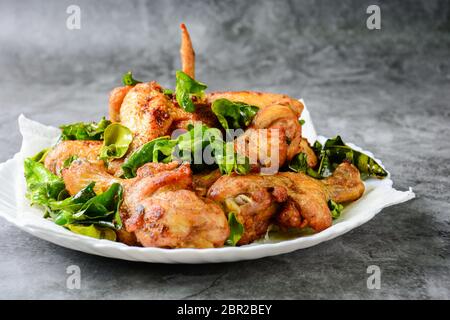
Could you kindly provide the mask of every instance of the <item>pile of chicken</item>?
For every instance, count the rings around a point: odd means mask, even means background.
[[[131,245],[168,248],[206,248],[223,247],[230,233],[226,212],[234,211],[237,219],[243,226],[245,230],[237,245],[248,244],[264,236],[272,223],[283,229],[310,227],[318,232],[332,226],[332,217],[327,204],[329,200],[340,203],[356,200],[363,195],[364,187],[358,170],[352,164],[342,163],[329,178],[318,180],[302,173],[284,172],[268,175],[253,172],[247,175],[221,175],[218,170],[193,175],[189,163],[147,163],[139,169],[135,178],[122,180],[121,165],[124,159],[114,160],[106,164],[98,158],[102,141],[61,141],[48,155],[45,161],[46,168],[62,177],[70,194],[74,195],[91,182],[95,182],[95,192],[104,192],[113,183],[119,182],[124,187],[124,200],[120,210],[124,228],[117,232],[119,241]],[[304,106],[300,102],[285,95],[247,91],[235,92],[215,92],[207,94],[203,100],[195,101],[196,111],[190,114],[179,107],[175,99],[165,95],[157,82],[150,82],[116,88],[110,93],[109,106],[110,120],[128,127],[134,136],[128,155],[144,144],[158,137],[168,135],[175,129],[186,128],[188,124],[200,121],[210,127],[218,127],[217,119],[210,109],[211,103],[217,99],[223,98],[260,107],[251,124],[239,138],[245,141],[262,129],[280,131],[279,168],[300,152],[306,152],[309,166],[315,167],[317,159],[309,144],[301,135],[301,126],[298,121]],[[194,79],[195,56],[190,37],[185,26],[181,25],[182,33],[181,50],[182,70]],[[75,155],[78,159],[64,169],[63,160]],[[259,159],[259,165],[264,167],[264,159]],[[257,144],[249,148],[258,148]]]

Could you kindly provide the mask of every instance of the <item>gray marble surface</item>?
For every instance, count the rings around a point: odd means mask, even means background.
[[[16,118],[21,112],[33,119],[52,125],[99,118],[106,113],[108,91],[120,83],[121,74],[131,69],[139,79],[157,80],[166,86],[174,86],[174,71],[178,68],[179,22],[187,22],[197,53],[198,78],[209,85],[210,90],[250,89],[285,93],[305,99],[320,134],[330,136],[340,133],[344,138],[374,152],[392,173],[395,187],[402,190],[412,187],[418,197],[412,201],[386,209],[368,223],[341,237],[308,249],[284,255],[252,261],[212,265],[167,265],[135,263],[92,256],[62,248],[30,236],[0,218],[0,298],[123,299],[133,298],[144,299],[218,298],[337,299],[407,299],[450,298],[449,247],[450,206],[449,202],[450,144],[450,6],[448,1],[236,1],[95,1],[0,1],[0,162],[11,158],[21,145]],[[366,27],[366,6],[376,3],[381,6],[382,30],[369,31]],[[81,29],[71,31],[66,28],[66,7],[77,3],[81,8]],[[66,268],[74,264],[81,267],[82,285],[80,290],[68,290]],[[368,265],[381,267],[381,290],[369,290],[366,285]]]

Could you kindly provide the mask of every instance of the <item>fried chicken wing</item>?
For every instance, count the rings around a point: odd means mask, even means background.
[[[327,204],[330,199],[338,203],[353,201],[361,197],[364,191],[364,185],[360,179],[359,172],[352,164],[343,163],[336,168],[332,176],[323,180],[315,179],[302,173],[284,172],[268,176],[253,174],[242,176],[223,176],[208,190],[208,197],[217,202],[221,203],[227,212],[232,211],[236,213],[237,218],[244,226],[245,232],[238,244],[246,244],[260,238],[266,232],[274,217],[278,225],[288,228],[302,228],[308,226],[317,231],[321,231],[331,226],[332,220],[331,214]]]

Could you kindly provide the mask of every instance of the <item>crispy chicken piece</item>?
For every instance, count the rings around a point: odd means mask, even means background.
[[[182,33],[180,53],[181,58],[182,70],[184,72],[192,78],[195,78],[195,54],[189,33],[184,23],[183,22],[180,26]]]
[[[220,206],[210,200],[199,197],[192,190],[192,173],[188,164],[179,165],[178,163],[145,165],[138,170],[136,179],[118,179],[106,172],[106,168],[97,165],[85,160],[74,161],[69,168],[63,169],[62,174],[66,187],[70,194],[75,194],[92,181],[96,182],[96,192],[103,192],[114,182],[120,183],[124,189],[124,201],[119,211],[125,228],[118,233],[119,240],[125,243],[132,244],[134,239],[143,246],[174,248],[188,247],[203,248],[218,247],[223,246],[229,235],[229,229],[226,217]]]
[[[155,82],[141,83],[136,85],[128,91],[124,98],[120,108],[120,120],[121,124],[129,128],[133,133],[134,137],[130,149],[135,150],[144,144],[158,137],[169,134],[169,129],[175,117],[178,110],[174,107],[172,101],[164,94],[160,85]]]
[[[92,161],[92,162],[99,161],[98,157],[102,146],[102,141],[61,141],[49,152],[45,159],[44,166],[49,170],[56,175],[60,175],[60,173],[63,168],[64,162],[68,159],[73,156],[84,159]]]
[[[244,227],[244,233],[238,243],[238,245],[242,245],[250,243],[264,235],[271,223],[271,219],[277,211],[281,203],[287,200],[287,188],[277,186],[278,179],[273,180],[273,176],[265,176],[257,174],[251,174],[243,176],[223,176],[216,181],[208,192],[208,197],[224,206],[226,212],[234,211],[238,220]],[[277,177],[281,180],[285,179],[288,184],[290,179],[282,177]]]
[[[111,121],[114,122],[120,122],[120,112],[121,106],[126,95],[133,87],[134,86],[124,86],[122,87],[118,87],[112,90],[109,95],[109,116]]]
[[[238,92],[216,92],[207,94],[207,101],[212,104],[215,100],[223,98],[236,102],[242,102],[259,107],[260,109],[254,118],[251,124],[247,130],[258,130],[263,129],[278,130],[280,136],[284,136],[285,141],[280,143],[280,151],[278,167],[283,166],[286,161],[290,161],[300,150],[301,136],[301,126],[298,120],[304,107],[300,101],[293,99],[286,95],[246,91]],[[260,150],[267,148],[258,144],[253,144],[255,149]],[[252,135],[256,133],[251,132],[247,135]],[[260,160],[260,164],[264,165]],[[273,165],[273,160],[270,164]],[[267,159],[260,159],[265,161]]]
[[[206,196],[208,190],[222,175],[219,169],[215,169],[217,170],[210,171],[206,171],[194,174],[193,175],[193,188],[196,193],[200,196]]]
[[[223,176],[208,190],[208,197],[224,206],[227,212],[234,211],[238,219],[244,226],[245,232],[238,244],[246,244],[258,239],[265,234],[275,215],[278,226],[300,228],[308,226],[317,231],[321,231],[331,226],[332,220],[331,214],[327,203],[330,199],[339,203],[356,200],[363,195],[364,185],[360,179],[359,172],[352,164],[344,163],[337,167],[332,176],[323,180],[318,180],[301,173],[284,172],[268,176],[253,174],[242,176]]]
[[[269,129],[257,129],[249,128],[240,136],[235,141],[235,149],[237,153],[247,156],[251,164],[256,164],[260,166],[260,171],[266,174],[273,174],[278,172],[280,165],[282,165],[286,162],[287,152],[289,147],[286,140],[286,136],[284,128],[278,129],[271,128]]]
[[[299,153],[303,153],[306,154],[308,167],[314,168],[317,166],[318,162],[317,156],[316,155],[314,151],[311,147],[308,142],[305,138],[302,138],[300,142],[299,151]]]

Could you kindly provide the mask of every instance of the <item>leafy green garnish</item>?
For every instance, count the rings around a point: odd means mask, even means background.
[[[190,112],[195,112],[195,106],[192,100],[192,97],[203,97],[204,91],[207,87],[206,85],[202,83],[195,80],[188,75],[182,71],[176,71],[176,87],[175,91],[176,99],[180,107],[182,107],[185,111]]]
[[[202,125],[190,125],[187,132],[172,140],[167,137],[161,137],[147,143],[133,153],[122,166],[125,178],[132,178],[136,176],[137,169],[146,163],[151,162],[160,162],[167,163],[176,160],[182,162],[190,162],[194,171],[198,171],[214,164],[212,163],[206,163],[204,157],[205,149],[209,149],[215,163],[223,174],[229,174],[233,172],[240,174],[247,174],[250,170],[249,158],[240,156],[234,151],[234,147],[232,143],[225,143],[222,138],[220,130]]]
[[[340,136],[334,137],[336,138],[328,139],[323,146],[317,140],[312,147],[316,155],[319,160],[319,164],[317,170],[308,167],[306,161],[306,155],[298,154],[290,162],[289,167],[292,171],[299,172],[303,172],[315,178],[324,178],[330,176],[339,164],[346,162],[352,163],[360,171],[362,180],[369,178],[367,177],[383,178],[387,176],[387,172],[372,158],[362,153],[351,148],[344,143]]]
[[[163,89],[163,94],[169,96],[173,95],[173,90],[169,89]]]
[[[70,157],[65,160],[64,160],[62,168],[64,169],[70,167],[70,166],[74,161],[78,159],[78,156],[76,155],[71,155]]]
[[[93,225],[74,225],[70,224],[65,226],[67,228],[71,231],[75,233],[87,236],[98,239],[104,239],[112,241],[116,241],[116,233],[111,229],[107,228],[103,228],[92,224]]]
[[[143,83],[142,82],[134,79],[131,71],[129,71],[123,75],[122,80],[123,85],[128,86],[133,86],[139,83]]]
[[[328,202],[328,206],[329,208],[333,219],[335,219],[339,218],[342,211],[343,211],[344,207],[342,204],[339,204],[330,199]]]
[[[305,123],[305,120],[304,119],[300,119],[299,122],[299,123],[302,127]]]
[[[34,161],[31,157],[24,160],[24,170],[27,186],[27,195],[32,205],[40,205],[46,209],[45,217],[50,217],[56,224],[67,227],[71,225],[70,230],[74,229],[73,225],[94,225],[102,228],[119,229],[123,226],[119,213],[119,209],[123,199],[123,189],[121,185],[117,183],[111,185],[107,191],[98,195],[94,192],[94,187],[95,183],[91,183],[71,198],[65,188],[63,180],[46,169],[42,163]],[[110,232],[99,229],[100,231],[110,233]]]
[[[33,206],[36,204],[48,208],[50,199],[59,199],[66,194],[65,189],[65,185],[62,179],[55,175],[45,168],[43,164],[35,161],[28,157],[24,162],[24,172],[27,184],[27,196]]]
[[[125,178],[132,178],[136,176],[137,169],[146,163],[151,162],[161,162],[166,163],[171,161],[172,157],[173,147],[175,146],[175,142],[167,137],[160,137],[145,144],[135,151],[131,155],[127,160],[122,166]]]
[[[51,148],[46,148],[41,151],[34,156],[30,158],[32,160],[36,162],[42,163],[43,164],[44,162],[46,157],[51,150]]]
[[[211,108],[214,113],[217,117],[223,128],[228,129],[235,129],[244,128],[248,126],[251,122],[253,118],[256,114],[260,108],[241,102],[233,102],[229,100],[225,99],[219,99],[214,101]]]
[[[321,176],[313,169],[308,166],[307,159],[307,155],[304,153],[300,153],[293,157],[293,158],[288,165],[291,170],[295,172],[300,172],[305,173],[315,178],[321,178]]]
[[[238,220],[234,212],[229,212],[228,215],[228,222],[230,230],[230,234],[228,239],[227,239],[226,243],[231,246],[236,246],[236,245],[241,238],[244,233],[244,227]]]
[[[118,123],[114,123],[107,127],[104,133],[104,138],[103,145],[100,152],[100,159],[106,160],[111,159],[118,159],[122,158],[126,154],[131,143],[133,139],[133,135],[130,129]]]
[[[77,123],[66,125],[61,126],[62,131],[61,138],[63,140],[103,140],[103,136],[105,129],[112,123],[108,120],[104,118],[98,123]]]

